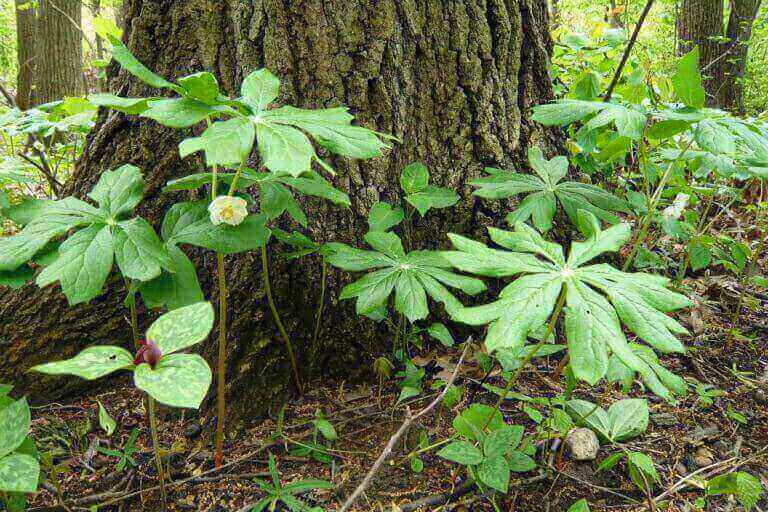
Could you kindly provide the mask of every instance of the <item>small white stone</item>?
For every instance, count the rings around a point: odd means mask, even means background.
[[[587,428],[582,427],[571,430],[566,437],[565,442],[571,456],[575,461],[590,461],[596,458],[600,447],[599,440],[593,431]]]

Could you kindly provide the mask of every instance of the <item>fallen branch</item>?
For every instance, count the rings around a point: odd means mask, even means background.
[[[471,337],[465,343],[464,349],[452,375],[440,394],[426,407],[414,415],[406,407],[406,417],[399,429],[394,433],[377,459],[362,481],[344,503],[339,510],[339,512],[347,512],[351,507],[369,487],[380,468],[392,452],[400,438],[405,434],[413,423],[429,413],[443,400],[447,392],[451,387],[455,379],[467,353],[471,341]]]

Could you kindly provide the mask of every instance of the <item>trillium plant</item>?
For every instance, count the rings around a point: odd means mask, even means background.
[[[308,110],[287,105],[275,106],[280,90],[280,80],[266,69],[257,70],[246,77],[241,85],[239,98],[231,98],[222,93],[213,74],[201,72],[182,77],[174,83],[156,74],[140,63],[118,39],[109,34],[113,56],[124,69],[152,87],[175,93],[176,97],[124,98],[109,94],[90,95],[90,102],[130,114],[149,118],[171,128],[186,129],[203,122],[208,126],[200,135],[184,139],[178,147],[181,158],[200,152],[211,172],[181,179],[172,190],[210,185],[209,200],[177,204],[169,212],[175,242],[201,246],[215,251],[217,256],[219,299],[219,338],[217,403],[216,466],[221,467],[225,413],[225,370],[227,327],[227,294],[224,256],[260,248],[265,293],[274,319],[283,337],[290,360],[297,389],[301,390],[297,360],[290,339],[278,313],[269,283],[267,246],[271,233],[266,224],[286,211],[295,220],[306,227],[307,218],[286,187],[292,187],[303,193],[327,198],[337,203],[348,204],[349,199],[312,170],[313,163],[329,174],[334,174],[333,168],[316,153],[310,137],[327,152],[345,157],[366,159],[378,156],[386,145],[375,131],[351,124],[353,116],[343,107]],[[259,213],[251,213],[249,207],[254,201],[240,189],[259,183]],[[254,149],[258,150],[260,166],[266,169],[266,173],[253,172],[246,166]],[[219,190],[222,182],[228,183],[228,191]],[[219,172],[224,168],[233,168],[232,174]]]
[[[50,375],[72,375],[89,380],[94,380],[121,370],[133,371],[134,385],[148,395],[148,412],[158,473],[161,482],[163,498],[165,502],[164,473],[159,449],[155,411],[155,401],[173,407],[198,409],[204,399],[212,380],[211,370],[205,360],[199,355],[179,352],[204,340],[213,327],[214,315],[213,309],[209,303],[203,302],[180,308],[162,315],[150,326],[135,355],[118,346],[99,345],[87,348],[71,359],[43,364],[34,367],[29,370]]]

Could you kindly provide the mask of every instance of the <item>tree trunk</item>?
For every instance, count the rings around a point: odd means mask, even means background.
[[[319,242],[335,240],[358,244],[365,230],[366,213],[377,200],[400,203],[398,176],[405,165],[419,159],[430,168],[432,183],[456,188],[464,198],[455,208],[414,221],[417,248],[447,247],[446,231],[481,235],[481,224],[500,223],[503,215],[471,197],[469,181],[478,177],[485,165],[520,169],[527,147],[537,143],[550,150],[560,146],[559,132],[545,131],[526,120],[531,106],[552,99],[547,56],[551,48],[545,0],[471,0],[404,2],[397,0],[263,0],[208,2],[201,0],[125,0],[126,40],[132,51],[151,68],[171,79],[202,69],[214,71],[227,94],[236,95],[244,75],[264,66],[282,77],[282,101],[301,107],[348,105],[362,124],[402,139],[382,158],[367,162],[336,159],[336,185],[351,196],[351,210],[342,210],[316,200],[303,201],[311,223],[307,234]],[[90,304],[69,310],[57,289],[28,286],[19,291],[0,293],[0,335],[11,347],[0,354],[0,380],[11,381],[33,397],[51,399],[76,389],[77,381],[31,377],[23,372],[32,364],[72,355],[87,345],[105,342],[130,344],[121,284],[115,278],[107,293]],[[312,256],[290,263],[281,258],[274,242],[270,246],[270,268],[277,305],[296,346],[303,379],[340,377],[349,381],[367,373],[374,359],[390,342],[384,326],[355,315],[353,303],[337,301],[339,288],[352,277],[331,269],[321,332],[317,345],[311,343],[314,314],[320,292],[320,265]],[[228,398],[233,417],[254,416],[290,386],[290,366],[264,297],[258,253],[226,258],[230,310],[228,346]],[[185,197],[160,195],[160,189],[168,179],[203,170],[199,161],[179,161],[177,145],[182,135],[148,121],[104,111],[88,143],[69,189],[82,198],[104,170],[129,162],[144,169],[148,198],[138,211],[157,226],[170,203]],[[190,250],[208,298],[215,301],[214,254]],[[153,93],[147,87],[113,68],[112,90],[131,96]],[[200,349],[214,367],[216,342],[214,336]],[[152,313],[140,309],[143,328],[153,319]]]
[[[724,20],[724,0],[683,0],[678,19],[677,27],[680,44],[679,53],[687,53],[693,46],[698,45],[700,49],[700,66],[704,79],[703,84],[706,91],[708,105],[728,110],[738,114],[743,113],[743,85],[741,81],[744,75],[751,31],[760,5],[760,0],[731,0],[728,21]]]
[[[35,100],[40,104],[60,99],[66,96],[76,96],[84,93],[82,61],[81,0],[39,0],[38,31],[36,41]]]
[[[26,0],[15,0],[16,11],[17,47],[18,75],[17,73],[16,102],[17,106],[22,109],[28,109],[32,103],[34,68],[35,64],[34,57],[34,52],[36,36],[36,16],[33,2]]]

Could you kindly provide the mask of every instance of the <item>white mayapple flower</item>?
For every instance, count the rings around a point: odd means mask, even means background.
[[[235,226],[240,224],[248,214],[247,207],[247,202],[243,199],[239,197],[223,196],[218,196],[212,201],[208,207],[211,222],[215,225],[219,225],[223,223]]]

